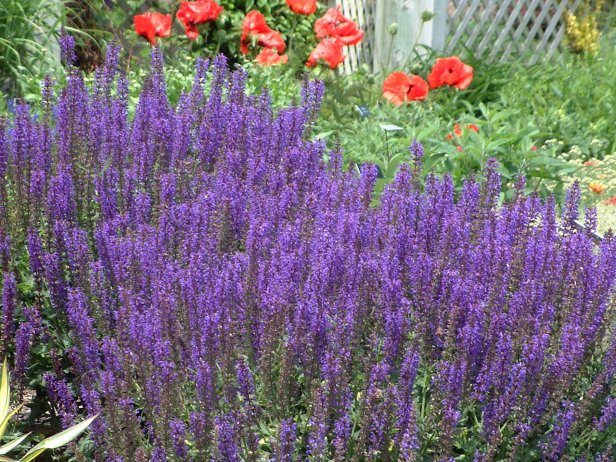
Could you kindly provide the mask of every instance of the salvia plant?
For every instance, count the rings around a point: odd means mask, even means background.
[[[37,458],[47,450],[58,448],[67,444],[79,436],[96,419],[96,415],[76,425],[73,426],[51,437],[46,438],[31,449],[22,457],[17,461],[5,455],[16,450],[30,435],[29,433],[16,438],[12,441],[0,447],[0,462],[29,462]],[[10,411],[10,391],[8,367],[5,358],[0,376],[0,438],[2,438],[6,432],[11,418],[20,410],[22,406],[18,406]]]
[[[577,230],[579,189],[574,185],[560,214],[554,201],[518,193],[510,203],[499,204],[500,182],[497,163],[490,161],[481,181],[470,177],[457,195],[450,177],[420,176],[423,148],[416,142],[411,147],[412,164],[404,165],[377,201],[372,195],[378,171],[373,166],[344,172],[340,152],[326,152],[323,142],[310,140],[323,89],[322,83],[306,81],[297,103],[274,112],[267,92],[246,94],[244,72],[229,73],[224,58],[198,61],[193,87],[172,106],[167,99],[160,52],[153,49],[152,68],[132,117],[128,117],[126,77],[115,75],[119,51],[113,48],[90,89],[72,68],[66,86],[56,91],[48,80],[44,83],[42,108],[17,105],[14,117],[2,121],[0,132],[0,266],[3,270],[3,334],[15,356],[15,381],[27,379],[29,359],[42,341],[50,347],[45,386],[54,411],[67,428],[83,413],[101,415],[92,425],[92,457],[98,461],[233,461],[614,460],[616,347],[614,294],[616,240],[609,232],[600,243],[594,242],[595,212],[585,212],[586,231]]]

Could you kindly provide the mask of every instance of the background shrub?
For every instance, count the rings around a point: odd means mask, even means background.
[[[130,10],[115,5],[107,15],[112,18],[112,23],[122,25],[114,30],[115,38],[128,49],[133,49],[131,55],[139,59],[133,66],[141,66],[150,46],[134,33],[132,17],[136,14],[148,11],[156,11],[172,15],[174,19],[171,38],[163,40],[163,46],[170,49],[166,56],[170,64],[184,67],[183,63],[187,57],[212,57],[222,52],[227,57],[231,66],[237,63],[243,63],[246,59],[239,51],[242,24],[246,13],[254,9],[258,10],[264,15],[269,26],[273,29],[281,32],[288,46],[296,52],[290,54],[290,66],[296,69],[302,68],[307,57],[316,44],[313,28],[313,24],[318,15],[326,11],[324,3],[318,3],[319,7],[315,15],[306,16],[293,13],[284,0],[223,0],[217,1],[224,9],[217,21],[198,26],[201,33],[199,38],[192,42],[187,39],[182,26],[175,17],[180,2],[161,0],[145,2],[134,0],[128,0],[124,3]]]

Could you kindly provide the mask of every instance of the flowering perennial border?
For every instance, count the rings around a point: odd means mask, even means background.
[[[424,187],[419,180],[423,148],[415,142],[410,150],[415,163],[403,167],[375,206],[372,197],[377,171],[365,166],[359,176],[343,171],[340,152],[326,152],[323,143],[307,141],[323,90],[322,83],[306,82],[299,104],[273,112],[268,95],[246,96],[243,72],[228,73],[224,58],[198,62],[193,89],[172,106],[166,97],[161,54],[153,50],[153,68],[131,120],[128,116],[127,80],[116,76],[117,51],[112,50],[91,91],[74,69],[56,99],[49,81],[45,82],[42,114],[36,121],[25,104],[18,105],[14,119],[0,121],[0,266],[3,270],[3,339],[15,346],[15,380],[26,377],[31,345],[43,341],[52,346],[53,366],[45,376],[49,397],[65,426],[72,424],[81,405],[88,414],[102,413],[92,426],[96,461],[413,460],[422,457],[445,460],[464,454],[479,461],[505,458],[559,460],[564,455],[613,457],[608,441],[614,436],[616,347],[613,295],[616,272],[616,240],[609,234],[597,248],[590,233],[577,233],[579,188],[573,187],[560,219],[554,202],[518,195],[512,203],[499,206],[500,181],[495,163],[490,161],[482,183],[469,178],[458,198],[450,178],[429,176]],[[14,266],[25,255],[34,295],[28,300],[19,298],[21,272]],[[594,213],[586,213],[587,229],[595,229]]]

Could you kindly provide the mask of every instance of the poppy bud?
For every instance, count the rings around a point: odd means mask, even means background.
[[[427,10],[422,12],[421,17],[422,22],[428,22],[432,20],[436,15],[436,13]]]
[[[398,24],[394,22],[389,27],[389,33],[392,37],[393,36],[397,35],[398,31]]]

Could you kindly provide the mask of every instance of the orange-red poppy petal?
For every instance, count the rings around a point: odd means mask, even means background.
[[[196,26],[206,22],[216,20],[223,10],[223,9],[215,0],[200,0],[196,1],[185,1],[180,4],[180,7],[176,15],[177,19],[184,25],[186,34],[189,39],[194,40],[198,37],[199,33]]]
[[[249,54],[249,45],[251,41],[250,37],[255,37],[258,44],[263,47],[276,49],[280,55],[284,53],[286,46],[282,35],[278,32],[271,29],[267,24],[264,15],[255,10],[251,10],[245,17],[242,27],[242,34],[240,46],[240,51],[244,54]]]
[[[258,44],[264,47],[269,48],[275,48],[280,54],[284,53],[286,46],[283,38],[280,32],[271,30],[270,32],[258,35]]]
[[[343,45],[335,39],[329,38],[330,39],[325,39],[318,43],[315,49],[311,53],[305,65],[310,68],[315,66],[320,62],[324,62],[328,64],[330,68],[334,69],[341,63],[344,61],[345,57],[343,50]]]
[[[266,33],[271,30],[267,24],[265,18],[263,14],[256,10],[251,10],[253,11],[248,12],[245,18],[242,26],[242,30],[252,34]]]
[[[172,20],[171,16],[156,12],[148,12],[140,15],[135,15],[133,19],[136,33],[145,38],[154,46],[156,42],[156,37],[166,38],[165,37],[170,37]]]
[[[286,64],[288,61],[288,55],[279,55],[276,49],[266,47],[262,49],[260,53],[256,56],[255,60],[258,64],[266,66],[270,66],[282,64]]]
[[[467,89],[473,78],[473,68],[463,62],[457,57],[437,58],[434,65],[428,76],[428,81],[431,88],[438,88],[444,85],[448,85],[453,86],[461,90]]]
[[[405,72],[397,71],[390,74],[383,83],[383,97],[397,106],[402,105],[406,99],[406,97],[410,84],[410,78]]]
[[[427,81],[416,75],[409,75],[400,71],[391,73],[383,83],[383,97],[394,104],[398,106],[402,105],[405,101],[422,100],[426,98],[429,92],[429,87]]]
[[[421,100],[425,99],[428,95],[429,91],[429,85],[424,79],[419,76],[415,75],[410,75],[410,87],[407,96],[408,99],[412,101],[417,100]]]
[[[477,133],[478,131],[479,133],[479,127],[477,125],[473,124],[467,124],[466,127],[467,128]]]
[[[314,14],[317,8],[317,0],[286,0],[287,4],[292,11],[299,14],[308,15]]]
[[[335,8],[331,8],[320,18],[315,22],[314,29],[318,39],[335,38],[344,45],[354,45],[360,42],[363,38],[364,34],[356,23],[345,17],[342,13],[340,7]]]

